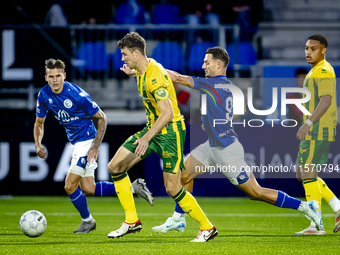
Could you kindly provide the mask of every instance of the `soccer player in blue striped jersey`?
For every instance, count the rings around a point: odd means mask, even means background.
[[[239,142],[236,134],[229,122],[223,125],[214,125],[214,119],[224,119],[231,120],[239,116],[233,116],[233,97],[230,90],[222,88],[218,88],[217,84],[227,84],[232,85],[231,81],[226,78],[226,69],[229,62],[229,57],[227,51],[219,46],[207,49],[202,68],[204,69],[206,75],[205,79],[200,77],[196,78],[179,74],[173,71],[167,70],[172,81],[185,85],[200,91],[201,95],[206,95],[207,101],[207,114],[202,116],[202,121],[203,127],[208,136],[208,141],[195,148],[185,160],[185,167],[188,171],[182,171],[182,185],[190,192],[192,192],[193,186],[193,179],[204,172],[196,171],[198,165],[201,169],[205,167],[220,166],[235,170],[229,171],[224,171],[225,176],[252,200],[264,201],[279,207],[295,209],[304,213],[315,222],[318,228],[322,228],[322,218],[317,214],[318,205],[315,201],[305,202],[292,197],[281,191],[261,187],[257,182],[249,167],[244,160],[244,152],[243,147]],[[171,230],[184,231],[186,226],[184,212],[177,203],[174,214],[164,224],[153,228],[153,232],[161,232],[165,233]]]
[[[47,153],[42,144],[44,132],[44,124],[46,116],[49,110],[53,112],[56,118],[65,129],[69,141],[73,150],[71,165],[67,174],[65,181],[65,189],[72,202],[82,217],[82,222],[79,228],[73,233],[88,233],[96,228],[96,223],[89,211],[86,200],[85,195],[103,196],[116,194],[114,183],[106,182],[94,182],[94,171],[97,166],[96,160],[98,156],[100,143],[101,143],[105,133],[107,124],[106,115],[85,91],[76,85],[65,80],[66,76],[65,68],[65,64],[62,60],[49,59],[45,61],[45,80],[49,83],[42,88],[38,95],[36,111],[36,119],[34,127],[34,136],[37,155],[41,158],[46,158]],[[139,195],[145,195],[147,188],[141,179],[137,179],[134,185],[135,190],[141,190],[141,185],[145,188]],[[91,119],[92,117],[98,119],[98,131]]]

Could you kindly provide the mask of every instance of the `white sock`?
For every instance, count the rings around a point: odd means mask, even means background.
[[[182,218],[186,217],[185,216],[185,212],[184,214],[179,213],[175,211],[172,217],[177,219]]]
[[[340,201],[335,195],[328,203],[333,210],[335,214],[339,209],[340,211]]]
[[[88,222],[92,220],[93,218],[91,214],[90,215],[88,218],[84,219],[81,219],[85,222]]]

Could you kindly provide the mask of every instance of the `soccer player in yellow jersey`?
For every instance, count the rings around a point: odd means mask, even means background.
[[[205,242],[215,237],[218,233],[216,229],[209,221],[193,196],[182,187],[181,182],[181,172],[180,168],[185,169],[183,163],[183,149],[186,131],[183,117],[178,109],[176,95],[172,82],[164,68],[154,60],[146,57],[145,51],[146,45],[145,40],[137,33],[133,32],[124,36],[118,43],[118,47],[121,51],[122,55],[122,59],[126,64],[123,68],[135,69],[137,77],[137,88],[146,110],[147,124],[144,129],[129,137],[118,150],[113,158],[108,164],[108,168],[115,185],[117,195],[125,211],[125,221],[119,229],[108,234],[109,238],[117,238],[127,234],[137,232],[142,229],[142,225],[137,215],[131,189],[131,184],[127,174],[127,170],[140,160],[155,152],[163,159],[163,174],[165,187],[167,192],[181,207],[185,212],[200,224],[200,232],[194,242]]]
[[[321,216],[321,199],[324,198],[332,208],[335,213],[335,226],[333,231],[336,232],[340,229],[340,201],[328,187],[322,179],[318,177],[318,172],[316,168],[325,167],[327,163],[330,145],[335,140],[337,119],[336,90],[336,81],[333,67],[325,60],[325,55],[328,45],[327,39],[323,36],[318,34],[309,37],[305,46],[305,53],[307,61],[312,68],[304,80],[304,88],[308,89],[311,94],[311,98],[304,106],[313,115],[303,116],[303,124],[299,129],[297,133],[297,138],[301,140],[299,148],[298,156],[297,179],[301,181],[305,190],[306,201],[315,200],[319,202],[319,212]],[[325,229],[317,230],[312,222],[309,227],[294,234],[299,235],[325,235]]]

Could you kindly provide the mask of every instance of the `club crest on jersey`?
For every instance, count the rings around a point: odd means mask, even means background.
[[[72,101],[68,99],[67,98],[64,102],[64,106],[67,108],[71,108],[73,105]]]
[[[156,91],[156,95],[160,97],[165,97],[166,95],[166,91],[163,87],[162,89],[160,89]]]

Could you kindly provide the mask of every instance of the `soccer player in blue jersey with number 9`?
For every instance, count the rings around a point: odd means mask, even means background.
[[[204,129],[208,136],[208,140],[194,149],[186,159],[184,164],[187,171],[182,171],[182,184],[187,191],[192,192],[193,186],[193,179],[204,172],[195,171],[198,165],[202,170],[205,167],[217,166],[226,167],[227,171],[224,171],[225,176],[251,199],[266,202],[282,208],[289,208],[301,211],[316,223],[317,228],[322,229],[322,220],[318,213],[318,206],[315,200],[304,202],[292,197],[281,191],[261,187],[257,182],[249,167],[244,160],[244,151],[232,126],[228,123],[223,125],[214,125],[214,119],[226,119],[230,120],[239,116],[233,116],[232,101],[233,103],[233,96],[230,90],[214,85],[223,84],[234,85],[226,77],[226,71],[229,61],[229,56],[226,50],[220,47],[215,47],[207,49],[202,68],[203,68],[206,74],[205,78],[198,77],[196,78],[179,74],[173,71],[167,70],[172,81],[185,85],[200,91],[201,95],[206,95],[207,101],[207,113],[201,118]],[[163,224],[153,228],[153,232],[161,232],[165,233],[171,230],[177,230],[184,231],[186,226],[185,219],[185,214],[178,204],[176,204],[175,213]]]
[[[47,113],[51,110],[61,125],[65,128],[68,139],[71,144],[73,152],[71,164],[65,180],[65,189],[72,202],[82,217],[82,222],[79,228],[73,233],[88,233],[96,228],[96,223],[89,211],[85,195],[103,196],[116,194],[114,183],[106,182],[94,182],[94,171],[97,167],[97,159],[99,151],[99,147],[105,133],[107,124],[106,115],[92,99],[89,94],[75,84],[65,81],[66,75],[64,62],[60,60],[50,59],[45,61],[45,80],[49,83],[42,88],[38,95],[36,111],[36,119],[34,127],[34,138],[37,155],[41,158],[46,158],[47,153],[41,142],[44,134],[44,124]],[[133,192],[143,198],[153,205],[153,199],[143,180],[138,178],[132,185]],[[92,117],[98,119],[97,130],[91,119]]]

